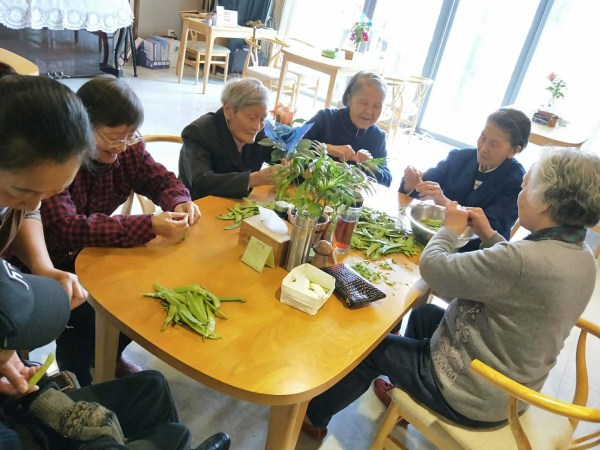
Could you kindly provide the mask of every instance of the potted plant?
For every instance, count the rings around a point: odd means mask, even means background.
[[[286,198],[300,213],[308,217],[325,220],[325,207],[332,207],[334,217],[340,206],[353,206],[358,196],[374,191],[376,180],[372,175],[375,168],[383,163],[383,158],[371,160],[356,164],[336,161],[328,155],[325,144],[302,138],[312,125],[298,119],[288,124],[281,123],[282,117],[292,119],[287,108],[279,104],[274,111],[276,119],[275,126],[268,121],[265,128],[266,138],[259,143],[275,147],[272,156],[272,161],[282,161],[282,167],[275,175],[276,194],[278,199]],[[304,123],[300,126],[294,127],[294,123]]]

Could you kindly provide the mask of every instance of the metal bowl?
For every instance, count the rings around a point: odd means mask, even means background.
[[[425,244],[426,244],[437,231],[422,223],[421,220],[425,219],[444,220],[445,216],[445,208],[434,204],[420,203],[420,204],[407,208],[407,214],[409,218],[413,235],[420,241]],[[473,232],[472,227],[468,226],[458,239],[457,249],[458,248],[462,247],[472,240],[479,237]]]

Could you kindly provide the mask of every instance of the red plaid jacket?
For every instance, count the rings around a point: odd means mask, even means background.
[[[43,201],[41,208],[45,237],[49,253],[56,268],[72,271],[75,257],[81,249],[87,246],[106,247],[130,247],[144,244],[156,237],[152,229],[150,214],[125,216],[121,215],[110,216],[127,198],[132,190],[149,198],[165,211],[173,211],[176,205],[191,200],[189,192],[173,173],[155,161],[145,149],[144,142],[129,147],[111,164],[92,163],[90,167],[82,167],[69,187],[62,193]]]

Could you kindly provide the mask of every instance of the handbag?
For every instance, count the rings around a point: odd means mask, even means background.
[[[335,292],[347,307],[351,309],[355,309],[369,304],[375,301],[385,298],[386,294],[354,271],[344,264],[338,264],[331,266],[322,268],[322,270],[335,278]]]

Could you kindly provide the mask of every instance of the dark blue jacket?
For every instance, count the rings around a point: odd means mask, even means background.
[[[473,189],[476,175],[479,167],[477,160],[477,150],[473,148],[457,150],[450,151],[446,159],[438,163],[436,167],[427,170],[422,177],[424,181],[433,181],[438,183],[448,199],[456,201],[463,206],[479,207],[483,209],[489,221],[492,228],[498,232],[508,240],[510,236],[510,230],[516,221],[518,213],[517,206],[517,197],[521,189],[521,185],[525,171],[522,165],[513,158],[507,159],[495,170],[489,173],[487,179],[475,190]],[[404,180],[402,180],[399,191],[404,192]],[[418,193],[414,192],[410,195],[418,199]]]
[[[350,145],[356,151],[363,149],[368,150],[374,158],[387,158],[386,141],[386,135],[376,124],[367,129],[358,129],[351,121],[348,107],[340,109],[326,109],[320,110],[309,122],[314,124],[304,137],[307,139],[316,140],[323,143],[335,145]],[[375,173],[378,183],[389,187],[392,179],[390,171],[385,162]]]

